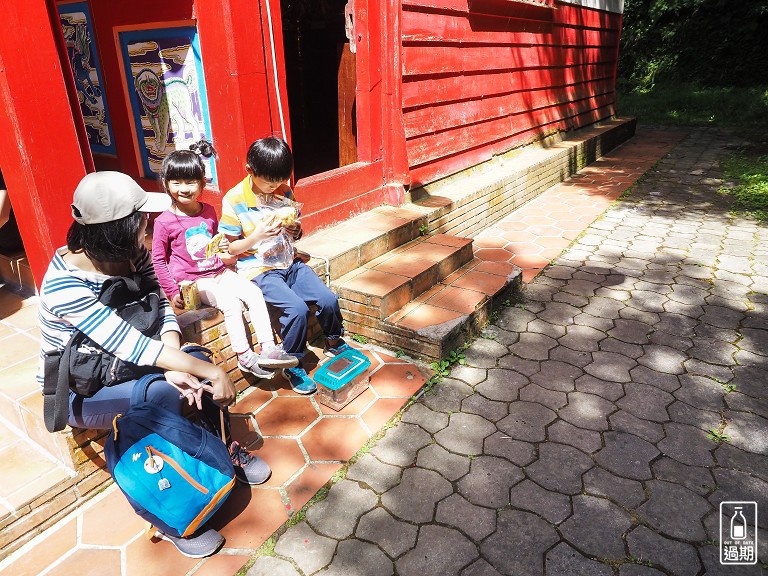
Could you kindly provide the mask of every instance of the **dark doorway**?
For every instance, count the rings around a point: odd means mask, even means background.
[[[344,12],[346,0],[281,0],[282,22],[292,145],[295,158],[295,177],[299,179],[340,167],[340,108],[344,95],[349,93],[347,84],[354,81],[354,75],[340,73],[340,65],[346,44]],[[342,133],[345,125],[342,117]],[[345,158],[349,155],[342,153]]]

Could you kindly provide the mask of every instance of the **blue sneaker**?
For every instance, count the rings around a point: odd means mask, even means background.
[[[342,338],[339,338],[336,343],[336,346],[332,347],[328,346],[327,341],[323,352],[325,356],[330,357],[334,357],[351,348]]]
[[[315,383],[301,366],[287,368],[282,371],[283,375],[289,382],[293,391],[299,394],[307,395],[316,392],[317,388]]]

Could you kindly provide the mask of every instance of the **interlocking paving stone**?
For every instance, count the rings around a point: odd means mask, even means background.
[[[496,528],[496,511],[490,508],[473,505],[459,494],[455,493],[438,503],[435,521],[455,527],[477,543],[493,532]]]
[[[479,394],[475,394],[462,400],[461,411],[465,413],[476,414],[491,422],[495,422],[505,417],[508,413],[508,407],[507,403],[487,399]]]
[[[538,372],[540,368],[540,364],[538,361],[530,360],[511,355],[507,355],[499,360],[499,367],[513,370],[523,375],[529,376]]]
[[[600,341],[608,337],[606,333],[593,327],[577,324],[567,327],[566,334],[558,339],[559,344],[578,351],[587,352],[593,352],[598,350]]]
[[[545,567],[547,576],[613,576],[613,571],[610,566],[596,562],[585,557],[576,550],[564,543],[562,542],[546,554]]]
[[[669,418],[666,407],[674,401],[674,397],[671,394],[649,385],[634,383],[625,384],[626,395],[615,402],[618,407],[631,413],[639,418],[659,422],[666,422]]]
[[[637,359],[638,363],[656,371],[669,374],[681,374],[684,372],[683,363],[686,359],[686,355],[679,351],[668,346],[650,344],[643,346],[645,354]]]
[[[411,424],[400,424],[394,428],[380,440],[376,443],[371,452],[375,457],[386,463],[398,466],[407,466],[415,461],[417,452],[432,441],[431,436],[419,427]]]
[[[519,511],[504,510],[499,513],[497,521],[497,530],[482,542],[480,546],[482,555],[501,573],[523,576],[539,576],[543,574],[544,566],[543,559],[545,551],[558,541],[559,537],[554,528],[544,520],[531,513]]]
[[[568,422],[578,427],[601,431],[609,429],[608,420],[608,415],[615,411],[616,407],[613,403],[593,394],[588,394],[580,392],[573,392],[568,394],[568,405],[559,411],[559,416]]]
[[[733,368],[723,366],[710,364],[694,358],[686,360],[683,364],[685,370],[688,375],[694,375],[703,376],[719,382],[729,382],[734,379]]]
[[[525,401],[536,402],[545,406],[553,410],[557,410],[567,404],[567,395],[563,392],[552,391],[535,384],[529,384],[520,390],[520,400]]]
[[[630,509],[634,508],[645,500],[645,494],[641,482],[624,478],[611,473],[599,467],[595,467],[587,471],[583,476],[583,480],[585,491],[589,495],[602,496],[608,498],[625,508]]]
[[[557,345],[557,341],[549,336],[525,332],[521,335],[519,341],[508,349],[514,354],[522,358],[532,360],[546,360],[549,356],[549,351]]]
[[[700,410],[684,402],[676,401],[667,408],[671,419],[675,422],[682,424],[687,424],[705,430],[719,426],[721,419],[721,413],[704,410]]]
[[[400,484],[383,494],[381,498],[382,505],[395,516],[401,519],[418,523],[432,521],[436,503],[452,493],[453,489],[450,483],[435,472],[419,468],[409,468],[404,471]]]
[[[576,391],[595,395],[607,400],[612,401],[617,400],[625,395],[625,389],[623,384],[616,382],[608,382],[586,374],[577,379],[575,382]]]
[[[490,368],[495,367],[499,358],[509,353],[507,347],[497,341],[480,338],[471,344],[471,346],[464,351],[465,358],[469,366],[480,368]]]
[[[605,499],[591,496],[577,495],[572,498],[573,508],[573,515],[559,526],[560,532],[566,540],[578,549],[590,555],[615,560],[623,559],[625,555],[624,544],[621,536],[632,526],[632,520],[629,514],[618,506]]]
[[[473,504],[493,508],[501,508],[510,504],[510,488],[523,479],[524,475],[520,468],[502,458],[484,455],[473,459],[470,466],[470,472],[457,482],[458,492]]]
[[[459,366],[454,366],[451,372],[451,378],[463,381],[471,386],[473,386],[479,383],[487,377],[487,370],[464,365],[457,365]]]
[[[455,412],[460,410],[461,401],[473,392],[472,388],[467,384],[458,380],[449,378],[437,383],[428,393],[423,396],[423,401],[426,406],[434,411],[445,412]]]
[[[608,331],[608,335],[624,342],[636,344],[647,344],[650,333],[655,329],[647,324],[633,320],[618,319],[614,321],[615,327]]]
[[[421,528],[419,532],[417,546],[396,562],[397,571],[400,576],[423,576],[427,574],[458,574],[461,568],[468,565],[478,557],[477,547],[457,530],[440,526],[428,525]]]
[[[495,568],[482,558],[480,558],[462,572],[461,571],[461,576],[503,576]]]
[[[381,462],[370,453],[364,455],[357,460],[349,469],[346,477],[351,480],[363,482],[376,492],[380,494],[386,491],[399,482],[402,472],[402,468]]]
[[[551,390],[563,392],[569,392],[574,390],[574,381],[584,373],[580,368],[567,363],[554,360],[548,360],[541,362],[540,371],[530,377],[530,381],[544,388]]]
[[[497,322],[498,326],[506,330],[517,332],[522,332],[526,330],[528,323],[536,319],[536,315],[528,310],[522,310],[518,308],[510,308],[501,311]]]
[[[654,473],[654,477],[659,480],[665,480],[678,483],[699,494],[705,496],[716,488],[714,480],[711,472],[711,468],[696,466],[689,466],[667,457],[662,457],[652,463],[652,469]]]
[[[467,414],[459,412],[451,415],[449,419],[449,425],[434,436],[435,440],[446,449],[450,451],[468,455],[475,455],[482,452],[483,440],[495,432],[496,428],[492,423],[479,416],[472,414]]]
[[[768,457],[747,452],[737,448],[728,443],[723,443],[714,452],[716,460],[720,466],[725,468],[742,471],[761,478],[768,481]]]
[[[731,412],[727,431],[730,443],[736,447],[757,454],[768,455],[768,420],[760,416],[744,412]]]
[[[527,476],[535,482],[546,489],[565,494],[576,494],[580,492],[582,487],[581,475],[594,466],[592,460],[584,453],[571,446],[551,443],[541,444],[539,448],[539,455],[538,460],[526,467]]]
[[[602,440],[599,432],[579,428],[563,420],[558,420],[550,425],[548,429],[548,439],[554,442],[567,445],[572,446],[588,454],[596,451],[602,447]]]
[[[545,309],[537,314],[538,319],[543,320],[552,324],[563,326],[573,324],[573,319],[576,315],[581,313],[580,309],[572,305],[560,302],[551,302],[545,304]]]
[[[663,568],[676,575],[683,576],[696,576],[702,567],[696,551],[693,546],[664,537],[643,526],[636,526],[627,536],[627,544],[631,556],[651,562],[654,566]]]
[[[704,517],[711,509],[709,503],[703,498],[681,485],[669,482],[657,480],[649,480],[645,485],[650,498],[638,508],[638,512],[647,524],[665,535],[689,541],[700,541],[706,538],[702,522]]]
[[[510,494],[510,502],[512,507],[537,513],[553,524],[558,524],[567,518],[572,512],[569,497],[565,495],[543,489],[537,484],[527,479],[512,487]]]
[[[496,427],[502,432],[511,437],[522,441],[533,442],[540,442],[546,438],[546,426],[557,417],[555,412],[538,403],[520,401],[510,404],[509,415],[496,423]]]
[[[714,469],[713,474],[718,487],[717,492],[712,494],[709,498],[713,505],[717,505],[721,501],[757,501],[758,510],[765,510],[768,505],[768,482],[759,478],[751,476],[743,472],[723,469]],[[758,522],[760,526],[765,528],[768,524],[764,518],[760,518],[758,513]]]
[[[605,380],[619,382],[631,382],[629,371],[638,364],[635,360],[619,354],[608,352],[592,352],[593,362],[583,368],[586,372],[598,378]]]
[[[487,379],[476,386],[475,391],[490,400],[509,402],[517,399],[518,395],[519,389],[528,384],[528,378],[518,372],[501,369],[493,369],[488,371]]]
[[[633,479],[644,480],[652,478],[649,463],[659,454],[659,450],[652,444],[636,436],[622,432],[611,432],[604,433],[605,447],[595,454],[595,461],[604,468],[616,474]]]
[[[600,342],[599,347],[600,351],[617,353],[635,360],[644,354],[643,346],[623,342],[614,338],[606,338]]]
[[[305,522],[300,522],[287,530],[279,539],[275,546],[275,552],[281,556],[292,558],[298,567],[306,574],[310,574],[329,564],[335,551],[338,542],[334,539],[322,536],[313,531]]]
[[[418,529],[415,525],[397,520],[383,508],[375,508],[361,517],[354,535],[376,544],[391,558],[396,558],[415,546],[416,542]]]
[[[264,556],[257,559],[253,565],[249,569],[246,573],[246,576],[300,576],[300,574],[289,561],[270,556]]]
[[[448,425],[448,415],[442,412],[437,412],[430,409],[423,404],[416,403],[402,415],[402,421],[408,423],[414,424],[419,426],[429,433],[434,433],[444,428]]]
[[[307,522],[314,530],[322,535],[338,539],[346,538],[352,534],[356,523],[359,517],[377,505],[378,499],[373,491],[361,488],[357,483],[349,480],[343,480],[332,486],[325,499],[312,506],[307,510],[306,517]],[[334,511],[340,507],[345,510],[345,515],[334,514]]]
[[[417,458],[416,465],[425,468],[436,471],[450,482],[458,479],[465,475],[469,470],[470,466],[470,459],[466,456],[450,453],[438,444],[432,444],[423,448],[419,453]]]
[[[687,351],[690,356],[711,364],[716,364],[724,366],[734,366],[737,362],[735,356],[738,350],[737,346],[717,339],[709,338],[697,338],[694,343],[693,347]]]
[[[499,456],[519,466],[525,466],[531,462],[536,458],[536,448],[533,443],[523,442],[512,437],[498,432],[485,439],[483,453],[486,455]]]
[[[674,422],[666,425],[666,437],[657,443],[658,448],[665,454],[684,464],[695,466],[710,466],[715,463],[712,453],[716,445],[706,437],[706,433],[701,429],[685,424]]]
[[[585,326],[593,328],[600,331],[606,332],[614,326],[614,320],[609,318],[605,318],[593,315],[589,313],[584,312],[575,317],[574,320],[575,325]]]
[[[556,339],[564,335],[566,330],[564,326],[556,325],[550,323],[542,320],[535,320],[529,324],[528,329],[529,332],[544,334],[552,338]]]
[[[323,576],[358,576],[362,574],[369,576],[392,576],[394,572],[394,567],[387,557],[377,546],[357,540],[346,540],[339,543],[336,554],[330,566],[316,574]]]

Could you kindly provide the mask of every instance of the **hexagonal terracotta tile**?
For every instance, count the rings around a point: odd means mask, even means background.
[[[279,396],[254,415],[263,436],[297,436],[319,417],[318,412],[307,397]]]
[[[314,461],[345,461],[352,457],[368,439],[368,435],[356,418],[342,417],[325,417],[314,426],[301,436],[301,441],[310,458]]]

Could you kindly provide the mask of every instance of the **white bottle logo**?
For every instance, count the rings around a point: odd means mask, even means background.
[[[742,540],[747,538],[746,524],[746,520],[741,511],[741,507],[735,507],[735,511],[731,519],[730,532],[731,538],[735,540]]]

